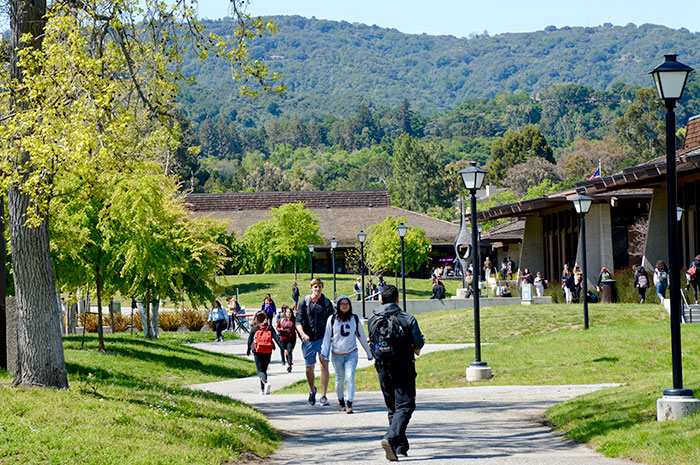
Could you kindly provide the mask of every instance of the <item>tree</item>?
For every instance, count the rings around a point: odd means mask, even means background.
[[[246,178],[243,187],[247,190],[257,192],[263,192],[286,191],[290,190],[290,184],[285,173],[279,167],[268,162],[264,162],[250,172]]]
[[[557,166],[542,158],[535,157],[525,162],[517,165],[508,169],[503,185],[511,189],[516,197],[520,197],[526,193],[530,187],[536,186],[546,179],[556,184],[562,180]]]
[[[637,90],[635,102],[628,109],[625,115],[615,120],[615,128],[618,139],[627,149],[627,156],[626,166],[632,166],[665,154],[664,105],[658,97],[655,90],[650,88],[645,88]]]
[[[551,163],[555,162],[552,149],[547,142],[545,138],[538,128],[528,124],[521,133],[514,131],[507,131],[503,137],[495,140],[492,146],[491,157],[488,164],[489,178],[493,183],[502,183],[506,175],[507,170],[512,167],[535,157],[539,157],[543,158]]]
[[[401,268],[401,242],[396,230],[397,226],[401,223],[406,223],[406,219],[402,217],[395,217],[389,216],[382,222],[368,228],[365,246],[365,256],[369,267],[376,271],[384,271],[399,272]],[[409,273],[426,263],[428,259],[428,253],[432,248],[424,230],[419,227],[409,227],[404,240],[404,252],[405,272]]]
[[[121,157],[134,156],[133,152],[117,150],[102,141],[103,137],[119,139],[121,133],[138,136],[139,129],[152,124],[160,137],[148,138],[151,149],[172,150],[169,141],[178,129],[163,127],[170,115],[176,82],[182,77],[176,66],[184,46],[179,38],[192,38],[204,56],[211,51],[234,63],[233,76],[239,80],[251,75],[264,91],[272,88],[264,64],[249,59],[246,44],[255,36],[274,29],[274,24],[250,18],[242,12],[244,0],[234,0],[230,6],[239,20],[235,43],[213,35],[205,37],[202,28],[195,19],[196,10],[176,1],[172,4],[147,0],[142,11],[139,3],[123,0],[93,3],[71,2],[55,4],[47,16],[45,0],[30,2],[11,0],[9,4],[11,34],[10,81],[3,84],[4,94],[12,96],[1,132],[3,185],[8,191],[11,243],[17,301],[25,316],[18,320],[18,370],[14,379],[15,384],[68,387],[60,330],[60,313],[50,255],[48,215],[55,179],[65,172],[118,169]],[[134,113],[133,104],[144,110]],[[256,92],[243,86],[242,92]],[[178,33],[184,26],[186,34]]]
[[[422,144],[414,137],[405,134],[398,137],[395,142],[392,163],[392,175],[388,183],[389,192],[393,203],[401,207],[415,211],[424,212],[434,206],[445,206],[448,202],[448,188],[449,182],[444,175],[445,164],[441,162],[442,148],[438,143],[432,143],[426,146]]]

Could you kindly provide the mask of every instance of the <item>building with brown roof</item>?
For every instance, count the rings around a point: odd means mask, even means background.
[[[355,246],[358,242],[357,235],[361,230],[365,231],[371,226],[382,222],[389,216],[406,218],[406,224],[410,227],[420,227],[426,231],[426,235],[432,245],[431,259],[437,261],[445,256],[454,258],[453,243],[459,229],[458,225],[422,214],[391,206],[388,193],[385,189],[376,191],[318,191],[194,194],[189,194],[186,199],[188,207],[196,217],[206,217],[222,220],[228,223],[228,230],[240,238],[251,225],[270,218],[268,214],[270,208],[275,208],[288,203],[304,202],[307,209],[314,213],[319,221],[320,233],[324,240],[324,244],[316,244],[314,270],[326,272],[331,270],[328,260],[331,238],[338,239],[336,267],[343,272],[345,268],[344,251]]]

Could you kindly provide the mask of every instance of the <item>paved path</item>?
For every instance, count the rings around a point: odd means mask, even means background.
[[[584,446],[565,440],[542,424],[544,411],[553,404],[587,393],[615,385],[584,385],[580,386],[490,386],[419,390],[417,394],[417,408],[407,431],[411,445],[409,456],[399,461],[413,464],[536,465],[630,465],[630,461],[605,458]],[[387,426],[386,410],[379,392],[358,392],[355,397],[355,414],[349,415],[337,410],[333,386],[329,387],[331,407],[308,406],[305,394],[260,396],[257,377],[241,379],[191,386],[236,398],[260,410],[284,436],[283,446],[265,462],[271,464],[323,464],[328,463],[387,464],[379,444]],[[295,370],[289,374],[281,365],[276,350],[269,372],[273,390],[304,378],[301,354],[297,347]],[[245,344],[242,340],[220,343],[193,344],[202,349],[245,356]],[[467,345],[427,345],[425,352],[461,348]],[[360,366],[367,366],[371,363],[361,353]]]

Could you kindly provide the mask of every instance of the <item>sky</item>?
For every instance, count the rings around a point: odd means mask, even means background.
[[[430,1],[406,0],[251,0],[247,11],[254,15],[298,15],[320,19],[342,20],[395,29],[407,33],[468,37],[472,33],[481,35],[485,31],[492,35],[507,32],[529,32],[541,30],[550,25],[558,27],[569,26],[597,26],[607,23],[622,26],[632,23],[639,25],[647,23],[664,25],[676,29],[683,27],[693,32],[700,32],[700,0],[581,0],[572,2],[564,0],[434,0]],[[216,19],[227,16],[229,0],[199,0],[200,18]]]

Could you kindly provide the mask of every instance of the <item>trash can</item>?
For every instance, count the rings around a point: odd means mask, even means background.
[[[615,286],[616,280],[612,279],[605,279],[601,281],[601,303],[614,303],[616,299],[615,298]]]
[[[534,288],[533,284],[523,283],[521,289],[521,304],[532,304],[533,300],[533,288]]]

